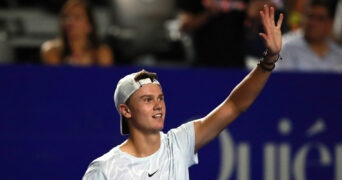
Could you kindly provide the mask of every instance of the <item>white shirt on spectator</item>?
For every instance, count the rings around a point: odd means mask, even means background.
[[[320,72],[329,72],[342,73],[342,50],[336,43],[331,40],[327,40],[328,45],[329,49],[327,53],[322,57],[316,54],[309,46],[305,40],[303,36],[292,40],[284,44],[282,51],[280,53],[283,59],[282,61],[277,62],[275,70],[282,71],[287,71]]]

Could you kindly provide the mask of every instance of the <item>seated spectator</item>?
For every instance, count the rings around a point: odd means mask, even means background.
[[[278,70],[303,71],[336,72],[342,73],[342,51],[338,45],[331,38],[331,33],[335,8],[334,3],[324,0],[312,0],[306,10],[303,25],[303,35],[296,39],[291,40],[285,44],[281,53],[284,60],[279,62],[276,68]]]
[[[72,65],[83,66],[92,65],[109,66],[114,64],[114,56],[110,47],[103,43],[101,43],[97,34],[95,22],[90,6],[86,1],[80,0],[69,0],[63,5],[60,16],[60,24],[61,28],[60,37],[44,42],[41,47],[41,57],[44,64],[55,65],[67,64]]]

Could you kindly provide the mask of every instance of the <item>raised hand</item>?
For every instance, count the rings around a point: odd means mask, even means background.
[[[281,13],[277,22],[277,24],[275,24],[275,19],[274,15],[275,11],[274,7],[269,7],[268,5],[264,5],[264,8],[260,13],[261,18],[265,33],[259,33],[259,35],[263,38],[269,54],[267,55],[278,55],[280,51],[282,46],[282,42],[281,27],[283,20],[283,14]]]

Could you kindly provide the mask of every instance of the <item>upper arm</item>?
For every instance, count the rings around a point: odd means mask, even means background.
[[[206,116],[203,118],[199,119],[195,121],[195,152],[215,138],[219,133],[237,117],[240,113],[232,101],[226,100],[220,105]]]

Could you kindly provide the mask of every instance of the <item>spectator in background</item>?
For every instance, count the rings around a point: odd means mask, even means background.
[[[311,71],[338,72],[342,73],[342,51],[334,41],[332,40],[331,35],[333,21],[336,4],[332,1],[322,0],[312,0],[305,11],[305,16],[303,20],[303,31],[304,35],[299,38],[292,40],[285,44],[281,53],[281,54],[285,60],[280,62],[279,63],[276,69],[279,70],[302,71]]]
[[[245,10],[247,5],[247,1],[209,0],[177,0],[177,4],[179,11],[179,15],[178,17],[182,31],[189,33],[192,38],[195,55],[195,65],[213,67],[228,67],[243,68],[245,67],[244,58],[244,21],[246,14]]]
[[[105,44],[100,42],[97,32],[95,21],[91,9],[90,5],[87,1],[81,0],[69,0],[63,5],[60,16],[60,23],[61,31],[60,37],[44,42],[41,47],[41,57],[44,64],[55,65],[67,64],[72,65],[83,66],[92,65],[109,66],[114,64],[114,55],[110,47]]]

